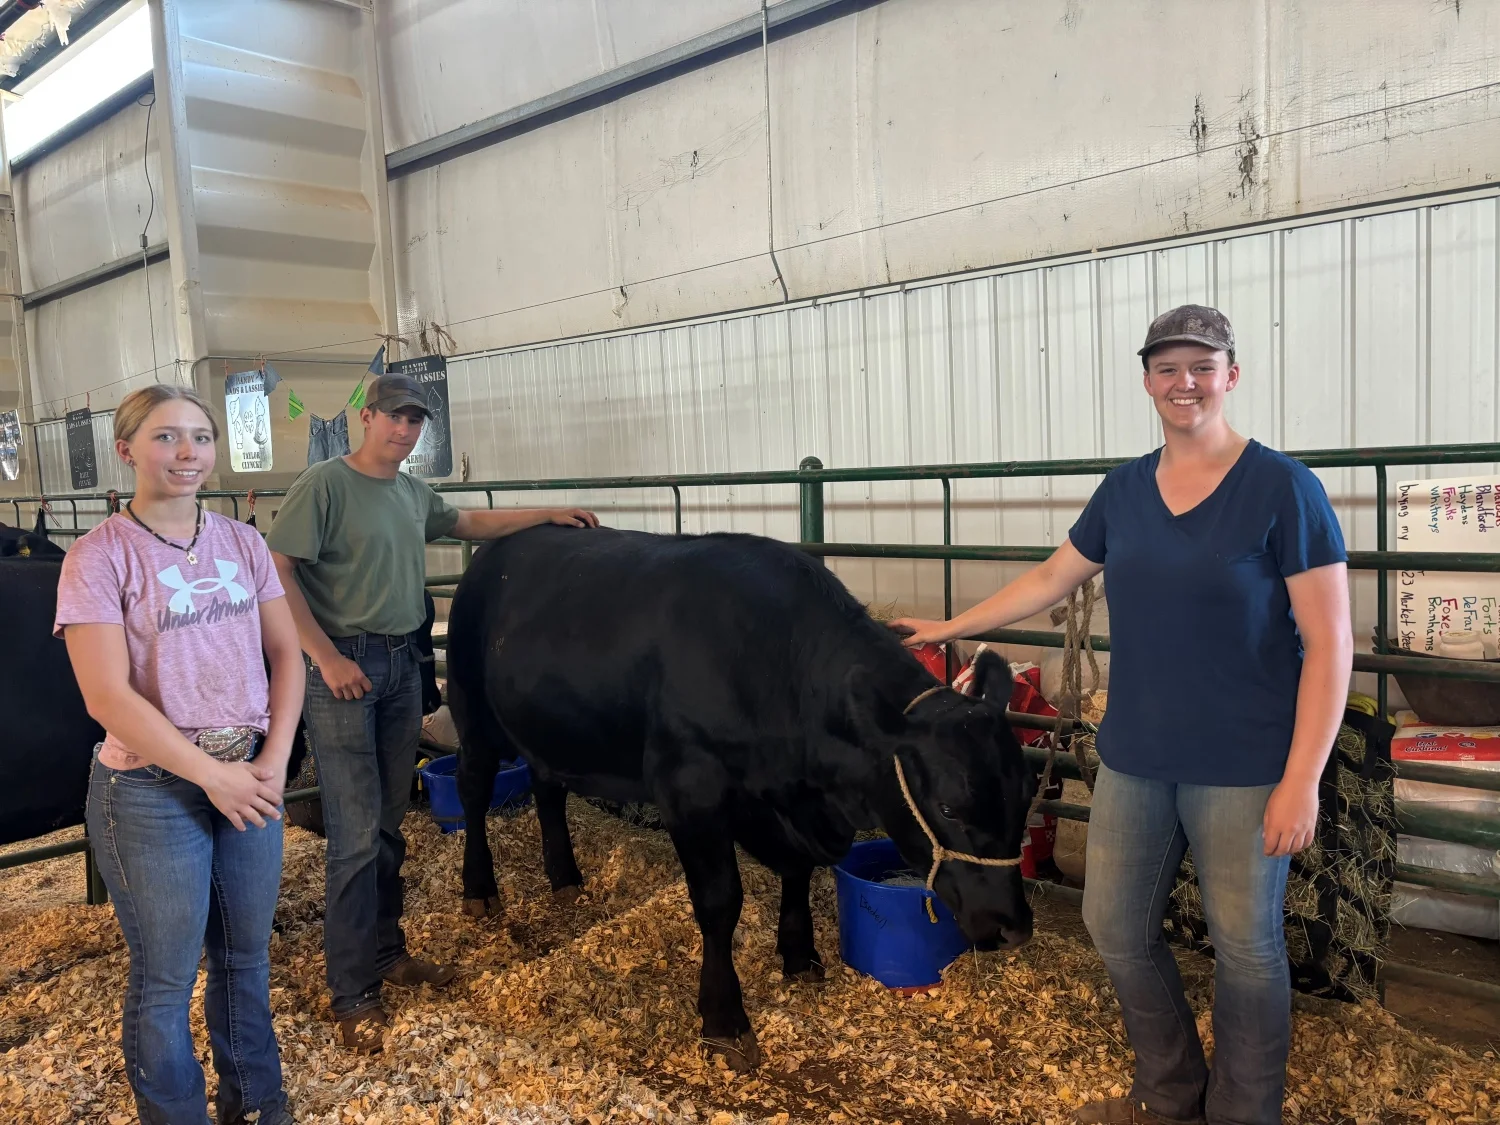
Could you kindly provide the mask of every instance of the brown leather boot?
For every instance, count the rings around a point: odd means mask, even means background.
[[[415,988],[424,984],[440,987],[447,985],[457,977],[457,970],[450,966],[444,966],[407,955],[382,974],[383,980],[398,987]]]
[[[381,1007],[376,1006],[356,1012],[337,1021],[340,1044],[345,1048],[360,1054],[377,1054],[383,1050],[385,1033],[389,1028],[389,1018]]]

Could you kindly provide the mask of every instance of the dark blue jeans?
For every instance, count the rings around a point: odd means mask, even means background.
[[[290,1123],[269,1002],[269,944],[282,867],[282,823],[277,821],[239,831],[215,808],[200,788],[153,765],[121,772],[100,764],[95,755],[86,809],[88,831],[131,956],[123,1013],[121,1046],[142,1125],[207,1125],[205,1077],[196,1056],[189,1020],[189,1004],[201,956],[207,950],[206,1022],[218,1081],[218,1121],[227,1124],[259,1110],[264,1125]]]
[[[1118,994],[1136,1063],[1132,1098],[1169,1121],[1280,1125],[1290,1036],[1290,977],[1283,932],[1283,902],[1290,858],[1263,855],[1262,819],[1272,787],[1222,787],[1174,784],[1125,775],[1101,766],[1094,791],[1088,837],[1084,919]],[[1176,873],[1190,845],[1215,955],[1214,1065],[1210,1074],[1174,958],[1161,927]]]
[[[362,634],[333,640],[340,653],[360,664],[373,688],[358,700],[340,700],[331,693],[317,668],[309,662],[304,710],[307,738],[316,758],[326,837],[326,895],[324,941],[327,979],[335,1017],[340,1019],[375,1006],[380,1000],[382,975],[406,954],[400,921],[403,911],[403,886],[400,872],[407,847],[400,828],[409,804],[421,725],[421,690],[416,651],[408,638]]]

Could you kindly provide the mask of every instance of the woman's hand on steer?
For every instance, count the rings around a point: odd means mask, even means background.
[[[914,647],[926,643],[939,643],[949,641],[952,636],[950,622],[912,618],[901,618],[887,622],[887,627],[900,636],[907,647]]]
[[[1318,782],[1284,778],[1274,789],[1268,800],[1263,820],[1264,854],[1268,856],[1292,855],[1308,847],[1314,839],[1318,812]]]
[[[215,806],[240,831],[245,830],[247,821],[258,827],[265,827],[267,817],[279,821],[280,786],[269,785],[253,772],[251,763],[243,762],[224,763],[218,761],[203,785],[203,789]]]
[[[563,508],[550,510],[548,514],[549,522],[556,525],[577,527],[596,528],[600,525],[595,513],[579,508]]]
[[[337,698],[343,700],[357,700],[372,689],[371,683],[357,662],[339,653],[329,660],[318,662],[318,669],[331,693]]]

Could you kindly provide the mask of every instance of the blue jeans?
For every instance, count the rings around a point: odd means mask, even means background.
[[[1168,1121],[1279,1125],[1290,1039],[1290,978],[1283,933],[1283,901],[1290,858],[1263,855],[1262,819],[1273,786],[1223,787],[1175,784],[1124,775],[1101,765],[1094,792],[1087,846],[1084,919],[1118,994],[1137,1067],[1131,1098]],[[1178,867],[1191,846],[1209,932],[1215,951],[1214,1064],[1211,1074],[1162,924]]]
[[[335,1018],[341,1019],[379,1004],[382,974],[405,956],[405,940],[400,924],[403,911],[403,887],[400,871],[407,848],[400,827],[409,805],[421,726],[421,688],[415,647],[408,638],[361,634],[334,640],[336,649],[359,664],[373,687],[359,700],[338,700],[327,687],[319,670],[309,661],[304,711],[307,739],[316,759],[326,835],[326,895],[324,941],[327,980]]]
[[[265,1125],[290,1122],[269,1001],[269,944],[281,877],[283,832],[280,820],[238,831],[197,786],[155,766],[119,771],[98,763],[97,752],[91,772],[86,811],[87,829],[131,957],[123,1012],[122,1044],[127,1074],[142,1125],[206,1125],[208,1118],[203,1069],[198,1062],[189,1021],[189,1004],[201,956],[207,952],[206,1021],[218,1084],[218,1121],[226,1125],[258,1110]]]

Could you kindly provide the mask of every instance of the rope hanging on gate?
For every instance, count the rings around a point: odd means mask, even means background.
[[[1054,610],[1051,616],[1054,625],[1065,623],[1061,681],[1056,704],[1058,715],[1048,741],[1048,754],[1038,791],[1039,798],[1051,783],[1051,775],[1060,744],[1060,729],[1067,721],[1076,724],[1068,739],[1068,747],[1090,792],[1094,789],[1096,773],[1087,760],[1087,753],[1078,743],[1077,725],[1081,725],[1081,707],[1084,694],[1082,684],[1082,655],[1086,654],[1091,676],[1090,695],[1098,686],[1100,674],[1090,632],[1093,609],[1099,594],[1095,581],[1091,579],[1079,589],[1069,593],[1065,605]]]

